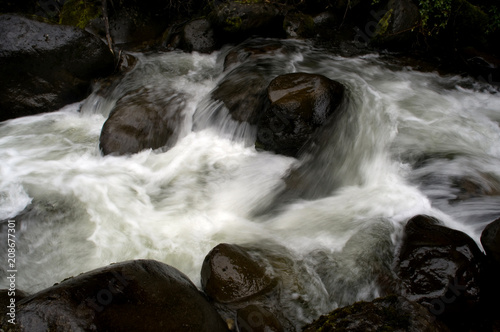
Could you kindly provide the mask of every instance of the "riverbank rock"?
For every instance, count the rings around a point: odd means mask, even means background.
[[[18,117],[57,110],[63,106],[83,99],[88,95],[91,81],[96,78],[109,75],[114,69],[114,58],[107,46],[98,38],[89,33],[77,28],[46,23],[32,20],[18,15],[7,14],[0,16],[0,29],[2,33],[2,41],[0,45],[0,121]]]
[[[0,290],[0,326],[7,325],[11,319],[15,318],[17,310],[17,306],[20,301],[24,298],[28,296],[28,294],[21,290],[13,288],[9,289],[4,289]],[[6,277],[9,277],[8,273]]]
[[[182,48],[187,51],[190,52],[194,51],[202,53],[210,53],[214,51],[216,47],[216,43],[214,37],[214,32],[211,23],[207,19],[201,18],[200,19],[196,19],[186,24],[183,28],[183,32],[181,42]]]
[[[215,310],[208,302],[204,296],[185,275],[171,266],[153,260],[138,260],[114,264],[67,279],[54,286],[21,300],[18,304],[16,319],[17,323],[13,331],[137,331],[204,331],[209,332],[228,331],[227,327]]]
[[[222,2],[214,6],[209,18],[213,25],[217,41],[221,45],[240,42],[252,36],[267,37],[274,38],[285,37],[283,26],[283,16],[276,4],[264,1],[253,1],[249,2],[237,1],[230,1],[228,2]]]
[[[183,111],[185,105],[185,101],[182,95],[175,92],[151,88],[141,88],[124,96],[118,100],[108,119],[104,124],[101,132],[99,145],[103,155],[113,154],[120,155],[137,153],[145,149],[156,149],[162,147],[171,147],[176,143],[183,118]]]
[[[420,24],[420,18],[419,7],[410,0],[390,0],[385,9],[376,14],[379,19],[373,42],[379,46],[397,48],[405,48],[411,45],[416,39],[416,33],[415,28]]]
[[[266,150],[290,156],[297,156],[300,149],[312,136],[317,129],[332,115],[342,102],[345,88],[341,83],[329,79],[321,75],[304,73],[291,73],[276,77],[269,85],[267,89],[267,97],[269,105],[259,120],[257,125],[258,129],[256,147]]]
[[[442,323],[436,322],[434,317],[422,306],[417,303],[408,300],[400,296],[389,296],[384,298],[379,298],[371,302],[358,302],[349,306],[337,309],[326,315],[322,316],[315,321],[304,328],[303,332],[328,331],[359,331],[368,332],[383,331],[416,332],[441,332],[450,331]]]
[[[437,219],[423,215],[419,215],[410,219],[405,227],[403,241],[399,253],[398,262],[396,270],[401,280],[404,296],[427,307],[431,313],[448,324],[453,329],[475,321],[481,295],[481,287],[480,268],[483,255],[474,240],[464,233],[441,225]]]

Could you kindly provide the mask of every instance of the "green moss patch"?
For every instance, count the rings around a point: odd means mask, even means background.
[[[59,23],[61,24],[75,26],[84,29],[90,21],[100,16],[101,14],[101,10],[100,3],[94,0],[68,0],[64,5],[61,12],[60,17]]]

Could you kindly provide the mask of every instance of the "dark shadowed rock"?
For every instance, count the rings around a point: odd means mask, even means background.
[[[12,331],[48,331],[207,331],[205,332],[227,331],[227,327],[215,310],[207,301],[205,297],[183,273],[168,265],[153,260],[139,260],[118,263],[67,279],[54,286],[19,301],[16,316],[17,324]]]
[[[496,262],[500,269],[500,217],[486,226],[481,235],[481,242],[488,258],[489,258]]]
[[[204,19],[196,19],[186,24],[183,29],[182,44],[184,49],[190,52],[193,51],[204,53],[209,53],[215,50],[215,46],[214,33],[211,24],[208,20]]]
[[[304,328],[303,332],[326,331],[353,331],[374,332],[378,331],[421,332],[442,332],[449,331],[447,327],[437,321],[424,307],[401,296],[390,296],[383,298],[379,298],[371,302],[359,302],[349,306],[337,309],[326,315],[322,316],[315,321]]]
[[[174,145],[178,137],[180,124],[183,118],[184,100],[183,95],[158,89],[148,88],[142,88],[126,95],[118,100],[108,119],[103,126],[100,138],[100,148],[104,155],[113,154],[119,155],[136,153],[145,149],[156,149],[161,147]]]
[[[266,272],[265,268],[241,247],[236,245],[226,244],[220,244],[211,250],[204,260],[201,273],[201,284],[203,289],[208,296],[214,300],[221,303],[228,303],[246,300],[251,297],[256,296],[269,291],[274,287],[274,281]]]
[[[75,102],[85,98],[89,92],[90,84],[92,79],[110,74],[114,68],[114,61],[113,56],[107,47],[101,40],[89,33],[74,27],[55,25],[28,19],[20,15],[0,15],[0,29],[2,36],[0,43],[0,121],[18,117],[56,110],[67,104]]]
[[[344,92],[344,85],[320,75],[304,73],[293,73],[278,76],[269,85],[267,89],[267,98],[270,105],[265,111],[258,123],[258,137],[256,146],[265,150],[273,151],[282,154],[296,157],[301,147],[311,138],[313,134],[339,106],[343,98]]]
[[[210,17],[214,27],[217,40],[221,45],[227,43],[240,42],[252,36],[269,37],[284,37],[283,24],[283,17],[275,4],[265,2],[257,3],[248,3],[236,1],[219,3],[213,10]]]
[[[380,46],[388,46],[406,47],[415,40],[416,32],[412,31],[420,22],[420,14],[417,5],[410,0],[390,0],[384,10],[377,14],[379,19],[373,42]]]
[[[472,322],[477,312],[481,292],[480,265],[483,255],[474,240],[465,233],[442,226],[437,219],[428,216],[420,215],[409,220],[405,228],[403,242],[399,254],[399,261],[397,267],[397,272],[402,282],[404,296],[427,307],[431,313],[453,326],[459,326],[465,322]],[[461,319],[456,319],[457,314]]]
[[[9,320],[15,319],[18,303],[24,298],[28,296],[28,294],[19,289],[15,289],[15,284],[12,288],[8,289],[4,289],[0,290],[0,326],[9,324]],[[9,277],[9,275],[6,276]]]

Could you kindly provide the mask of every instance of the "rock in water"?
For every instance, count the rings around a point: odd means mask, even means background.
[[[258,123],[258,135],[256,146],[265,150],[271,151],[290,156],[297,156],[299,151],[321,125],[325,123],[326,119],[334,113],[342,101],[345,89],[342,84],[321,75],[304,73],[291,73],[276,77],[269,85],[267,89],[267,97],[270,103]]]
[[[118,100],[108,119],[103,126],[100,138],[100,149],[104,155],[113,154],[120,155],[137,153],[145,149],[156,149],[161,147],[174,145],[177,140],[182,121],[185,102],[183,96],[177,93],[149,88],[141,88],[126,95]]]
[[[265,269],[242,248],[236,245],[228,244],[220,244],[211,250],[204,260],[201,273],[201,284],[203,289],[208,296],[218,302],[223,303],[228,303],[245,300],[253,296],[259,295],[272,289],[274,285],[273,279],[266,273]]]
[[[115,264],[73,277],[18,302],[16,319],[17,323],[14,327],[8,326],[11,330],[32,332],[45,331],[177,331],[207,332],[228,331],[227,327],[213,307],[208,302],[204,296],[185,275],[171,266],[153,260],[137,260]],[[8,328],[4,323],[3,328]]]
[[[0,15],[0,29],[2,36],[0,42],[0,121],[18,117],[56,110],[67,104],[81,100],[88,96],[91,80],[96,78],[108,75],[114,70],[114,58],[107,46],[97,37],[83,30],[74,27],[50,24],[33,20],[17,15]]]
[[[405,227],[403,242],[399,253],[398,274],[402,281],[403,294],[410,299],[426,306],[432,314],[454,326],[460,325],[465,322],[472,322],[477,311],[480,299],[481,284],[480,277],[480,266],[483,255],[474,240],[465,233],[442,226],[437,219],[428,216],[420,215],[410,219]]]

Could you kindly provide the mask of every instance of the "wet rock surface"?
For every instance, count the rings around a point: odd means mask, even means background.
[[[104,155],[112,154],[120,155],[137,153],[145,149],[154,149],[172,146],[176,142],[179,132],[179,124],[183,119],[182,111],[185,103],[183,96],[172,91],[164,91],[160,89],[148,88],[142,88],[126,95],[118,100],[108,119],[103,126],[100,138],[100,149]]]
[[[226,325],[203,295],[186,276],[171,266],[156,261],[146,260],[139,260],[118,263],[67,279],[56,285],[17,302],[17,325],[13,328],[4,324],[2,327],[10,331],[134,331],[228,331]]]
[[[270,290],[274,287],[274,281],[264,268],[242,248],[240,246],[228,244],[220,244],[211,250],[204,260],[201,273],[201,282],[202,288],[209,297],[215,301],[222,303],[228,303],[241,301],[253,296],[259,295]]]
[[[274,151],[281,154],[292,156],[297,156],[299,151],[321,125],[325,123],[328,117],[332,115],[341,103],[345,89],[343,85],[321,75],[304,73],[293,73],[278,76],[270,83],[267,89],[267,96],[269,105],[260,119],[257,126],[258,130],[256,146],[265,150]]]
[[[0,16],[0,29],[3,35],[0,49],[0,121],[18,117],[56,110],[67,104],[75,102],[85,98],[90,92],[90,86],[92,79],[108,75],[114,70],[114,61],[113,56],[107,47],[101,40],[89,33],[73,27],[56,25],[33,20],[18,15],[6,14]]]
[[[396,270],[402,282],[403,295],[410,299],[426,306],[432,314],[446,322],[451,326],[460,325],[465,321],[473,321],[478,313],[481,291],[481,263],[483,256],[476,243],[465,233],[445,227],[437,219],[423,215],[419,215],[409,220],[404,231],[403,242],[399,252],[398,262]],[[462,320],[455,319],[458,314]]]

